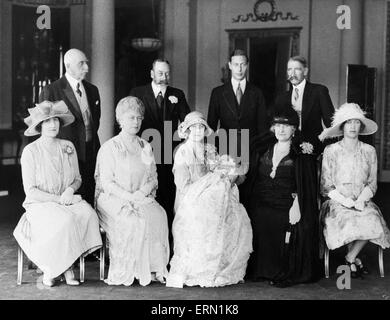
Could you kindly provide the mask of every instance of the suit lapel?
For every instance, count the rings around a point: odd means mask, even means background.
[[[144,101],[148,101],[147,102],[145,107],[147,108],[147,113],[150,114],[151,117],[154,123],[160,123],[159,118],[160,118],[159,113],[157,109],[156,103],[152,87],[151,88],[151,84],[149,84],[146,89],[145,93],[144,94]]]
[[[244,93],[242,97],[240,106],[239,107],[239,112],[241,116],[246,113],[246,106],[250,104],[247,103],[247,101],[250,101],[250,97],[252,94],[252,88],[249,82],[247,81],[246,87]]]
[[[96,114],[95,110],[96,106],[96,101],[94,96],[93,95],[89,85],[86,81],[83,81],[83,85],[86,93],[88,103],[90,112],[91,112],[91,118],[94,123],[95,114]]]
[[[223,96],[229,108],[233,114],[237,116],[238,114],[237,106],[236,97],[233,91],[233,88],[231,82],[230,82],[224,86]]]
[[[306,121],[307,120],[311,110],[313,106],[312,95],[312,87],[308,80],[305,86],[302,102],[302,128],[303,126],[303,125]]]
[[[82,120],[82,116],[80,107],[76,98],[74,94],[73,90],[70,85],[66,78],[67,77],[63,77],[62,89],[65,95],[70,102],[70,104],[68,107],[73,115],[77,118],[81,120]]]
[[[165,119],[163,120],[172,120],[172,115],[174,106],[169,99],[169,97],[173,95],[171,87],[168,86],[166,91],[164,99],[165,107]]]

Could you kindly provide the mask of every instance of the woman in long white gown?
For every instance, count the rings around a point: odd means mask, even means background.
[[[167,216],[164,210],[155,200],[155,196],[158,185],[155,160],[150,144],[136,135],[140,129],[145,110],[141,101],[135,97],[127,97],[120,101],[116,109],[116,118],[122,129],[120,133],[102,146],[98,154],[96,171],[95,175],[96,181],[96,207],[102,226],[106,231],[109,242],[109,249],[110,263],[108,277],[105,282],[110,285],[121,285],[130,286],[137,278],[142,286],[146,286],[153,280],[164,283],[167,272],[166,267],[169,261],[169,250]]]
[[[41,134],[40,138],[25,147],[22,154],[21,161],[23,184],[26,196],[23,206],[26,210],[14,231],[14,236],[21,247],[30,260],[36,264],[43,272],[43,285],[53,286],[55,278],[64,273],[67,285],[79,285],[78,281],[74,279],[74,275],[71,266],[80,255],[86,255],[101,247],[102,242],[99,230],[98,217],[92,207],[78,195],[73,194],[79,189],[81,182],[76,151],[71,141],[56,139],[60,126],[69,125],[74,121],[74,117],[69,111],[64,102],[53,103],[46,101],[29,110],[30,115],[25,121],[29,126],[25,133],[26,136],[33,136]]]
[[[170,264],[170,270],[167,280],[167,286],[181,288],[185,285],[189,286],[216,287],[234,284],[243,281],[249,257],[252,250],[252,231],[250,221],[244,208],[239,201],[238,187],[232,182],[237,178],[237,172],[220,171],[221,160],[213,146],[203,142],[205,135],[210,135],[212,131],[201,113],[195,111],[187,115],[184,122],[179,126],[179,136],[188,138],[177,150],[175,155],[173,171],[177,188],[175,204],[175,216],[173,224],[174,254]]]

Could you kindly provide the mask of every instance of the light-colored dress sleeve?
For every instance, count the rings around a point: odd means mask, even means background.
[[[181,193],[185,193],[191,183],[191,176],[190,169],[187,163],[186,159],[185,150],[184,148],[180,148],[177,152],[174,159],[174,164],[173,168],[174,180],[177,190]]]
[[[143,152],[150,163],[148,168],[147,177],[145,183],[140,187],[140,191],[146,195],[144,196],[148,196],[151,195],[154,197],[156,196],[156,192],[158,187],[158,180],[157,169],[155,160],[152,148],[151,148],[150,144],[144,142],[145,146]]]
[[[31,145],[26,147],[23,151],[21,158],[22,177],[24,190],[26,195],[26,202],[59,202],[60,198],[59,196],[45,192],[39,189],[36,179],[36,161],[34,157],[33,147]]]
[[[336,188],[333,180],[334,160],[333,153],[330,145],[326,147],[323,154],[322,165],[321,175],[320,192],[323,197],[327,197],[330,191],[337,189]]]
[[[121,199],[126,200],[129,194],[129,192],[125,190],[115,182],[115,167],[116,163],[115,158],[115,146],[112,142],[107,144],[102,146],[99,152],[98,157],[98,177],[100,186],[106,194],[111,194]]]
[[[369,165],[369,169],[367,182],[366,186],[369,187],[374,196],[377,190],[377,166],[378,168],[377,159],[376,149],[370,146],[366,153],[367,160]]]
[[[71,185],[69,185],[75,192],[79,189],[82,183],[82,178],[80,173],[79,168],[78,160],[76,150],[73,144],[69,141],[67,141],[66,144],[67,144],[72,148],[73,152],[69,155],[69,159],[71,167],[73,171],[74,177],[75,177],[74,180]]]

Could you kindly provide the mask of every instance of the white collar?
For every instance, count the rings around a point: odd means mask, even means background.
[[[296,88],[300,91],[298,92],[303,92],[307,81],[306,80],[305,78],[302,82],[295,86],[293,85],[294,90]]]
[[[81,83],[80,84],[80,87],[83,88],[82,81],[79,81],[74,78],[66,72],[65,75],[66,78],[69,83],[74,91],[78,90],[77,89],[77,84]]]
[[[166,89],[167,91],[167,86],[164,86],[156,85],[153,80],[151,84],[152,88],[152,89],[155,97],[156,99],[160,91],[162,93],[163,97],[165,97]]]
[[[247,81],[245,77],[243,80],[239,81],[235,80],[237,79],[231,78],[231,82],[233,89],[234,92],[236,93],[239,83],[240,85],[241,90],[244,94],[246,87]]]

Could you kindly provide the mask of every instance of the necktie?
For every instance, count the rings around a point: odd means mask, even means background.
[[[158,94],[156,101],[157,100],[158,107],[161,109],[163,101],[163,96],[161,90]]]
[[[299,89],[297,88],[294,89],[294,94],[293,99],[294,97],[294,102],[298,102],[297,101],[299,97]]]
[[[82,93],[80,89],[80,83],[77,83],[76,90],[77,94],[81,97],[80,98],[82,97]]]
[[[236,93],[236,96],[238,104],[239,105],[240,105],[242,97],[243,94],[239,83],[238,86]]]

